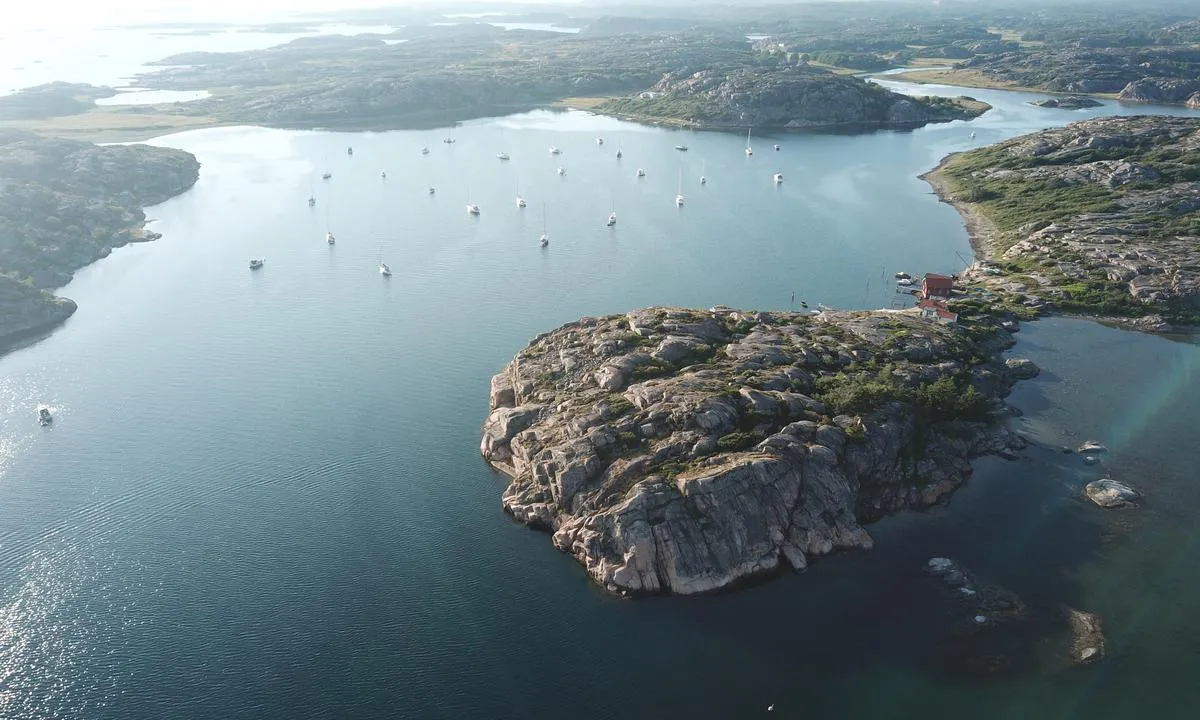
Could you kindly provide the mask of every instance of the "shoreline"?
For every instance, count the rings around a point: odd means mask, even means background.
[[[978,73],[973,74],[969,71],[953,69],[947,70],[933,70],[916,68],[908,72],[887,75],[873,74],[872,79],[900,81],[923,85],[941,85],[969,89],[979,89],[1049,95],[1055,97],[1079,96],[1118,101],[1118,93],[1067,92],[1024,86],[997,80],[990,80]]]
[[[968,236],[968,241],[977,262],[994,260],[993,246],[995,239],[999,232],[989,218],[969,203],[962,203],[955,200],[941,172],[947,163],[960,153],[953,153],[942,158],[934,168],[917,177],[932,187],[932,193],[937,196],[940,202],[947,204],[954,208],[963,220]]]

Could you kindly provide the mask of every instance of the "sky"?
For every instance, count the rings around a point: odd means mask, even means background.
[[[0,0],[0,22],[10,27],[43,27],[49,23],[90,27],[161,21],[213,21],[237,23],[259,22],[312,11],[407,5],[405,4],[436,5],[436,0]],[[524,2],[568,2],[572,0],[520,0]],[[453,0],[453,4],[459,5],[486,0]]]

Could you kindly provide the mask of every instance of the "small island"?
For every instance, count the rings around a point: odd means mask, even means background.
[[[1038,107],[1069,110],[1092,108],[1101,106],[1101,103],[1087,96],[1070,95],[1061,97],[1049,98],[1037,101],[1031,101],[1030,104]]]
[[[970,458],[992,452],[1011,457],[1025,442],[1007,428],[1003,398],[1017,380],[1038,374],[1029,360],[1001,360],[1000,352],[1011,346],[1015,319],[998,310],[975,311],[947,324],[945,314],[930,318],[917,311],[740,312],[718,309],[648,308],[614,316],[583,319],[537,337],[491,380],[491,412],[484,426],[481,453],[492,466],[511,478],[502,505],[518,521],[551,531],[555,547],[576,557],[596,583],[619,594],[708,592],[784,568],[803,569],[816,558],[844,549],[872,547],[865,524],[907,508],[923,508],[942,501],[971,474]]]
[[[1026,305],[1135,320],[1143,327],[1165,329],[1168,325],[1200,323],[1200,157],[1200,119],[1155,116],[1097,118],[1004,141],[999,144],[950,156],[926,178],[942,198],[956,206],[966,219],[979,262],[966,277]]]
[[[970,98],[907,97],[865,80],[804,66],[770,72],[744,71],[729,73],[708,70],[667,73],[654,87],[631,96],[611,99],[587,108],[595,112],[637,121],[691,126],[698,129],[727,130],[751,127],[765,130],[915,128],[931,123],[974,118],[991,108]]]
[[[140,145],[102,147],[90,143],[46,138],[20,131],[0,130],[0,352],[33,333],[44,331],[69,317],[77,307],[71,300],[56,297],[50,291],[69,282],[74,271],[108,255],[116,247],[157,237],[144,229],[145,215],[142,208],[165,201],[191,187],[198,178],[199,163],[192,154],[178,150]]]

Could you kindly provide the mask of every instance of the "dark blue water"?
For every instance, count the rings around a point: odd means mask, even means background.
[[[1191,516],[1200,504],[1185,450],[1195,443],[1196,347],[1066,319],[1027,326],[1018,349],[1048,371],[1014,395],[1030,435],[1053,446],[1096,436],[1116,450],[1106,469],[1148,490],[1146,507],[1114,516],[1078,502],[1078,487],[1099,471],[1042,448],[1017,463],[987,460],[946,511],[895,518],[871,528],[880,546],[729,595],[620,602],[591,586],[576,563],[500,513],[501,480],[476,453],[490,376],[535,334],[577,317],[656,303],[786,308],[790,297],[851,307],[888,305],[892,271],[955,271],[969,251],[958,217],[915,178],[947,152],[1083,116],[1024,107],[1025,95],[976,92],[999,109],[979,120],[904,133],[760,138],[749,161],[735,135],[671,133],[578,114],[541,113],[467,124],[446,147],[439,132],[341,135],[233,128],[175,135],[158,142],[195,151],[204,166],[195,189],[151,211],[163,240],[119,250],[64,288],[81,310],[49,339],[0,359],[0,718],[744,717],[776,703],[775,717],[957,717],[1172,716],[1200,705],[1192,674],[1200,644],[1191,601],[1200,589]],[[1051,674],[1039,664],[990,682],[963,680],[938,658],[948,610],[918,570],[930,554],[949,554],[1032,602],[1069,604],[1104,615],[1112,654],[1099,666]],[[37,428],[32,409],[43,401],[57,408],[54,428]],[[543,202],[551,246],[539,250]],[[375,270],[381,255],[396,273],[386,280]],[[615,232],[602,225],[614,205],[620,218]],[[255,255],[268,260],[257,274],[245,268]],[[673,206],[680,183],[688,203]],[[468,196],[483,214],[466,215]]]

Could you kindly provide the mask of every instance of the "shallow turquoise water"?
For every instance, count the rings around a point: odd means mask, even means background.
[[[1096,436],[1115,448],[1108,470],[1148,490],[1150,500],[1135,513],[1105,514],[1078,501],[1078,487],[1097,472],[1043,447],[1014,464],[988,459],[947,510],[892,519],[873,527],[878,549],[821,562],[809,571],[718,597],[618,602],[591,586],[576,563],[500,513],[502,483],[476,454],[490,376],[534,335],[576,317],[653,304],[787,308],[790,298],[853,308],[891,304],[891,272],[956,271],[969,251],[958,216],[915,177],[951,151],[1087,115],[1025,107],[1023,94],[971,92],[998,107],[981,120],[895,134],[759,137],[749,160],[737,135],[674,133],[578,114],[539,113],[467,123],[446,146],[440,131],[348,135],[234,128],[179,134],[157,142],[195,151],[204,166],[195,189],[149,212],[163,240],[121,250],[81,273],[63,292],[81,303],[77,316],[44,341],[0,359],[0,717],[531,717],[570,712],[575,717],[743,717],[777,703],[775,716],[902,717],[1001,717],[1128,716],[1136,706],[1159,718],[1200,705],[1191,677],[1200,641],[1190,617],[1200,581],[1190,516],[1200,504],[1186,452],[1195,442],[1195,346],[1060,318],[1026,326],[1017,349],[1047,369],[1013,396],[1030,435],[1053,446]],[[1032,602],[1065,603],[1104,614],[1113,654],[1100,666],[1052,674],[1030,669],[989,682],[965,681],[937,661],[946,611],[917,568],[934,553],[947,554]],[[54,428],[37,428],[32,409],[42,401],[58,410]],[[538,249],[544,201],[551,246]],[[380,255],[396,273],[389,281],[375,271]],[[268,259],[260,273],[245,269],[255,255]],[[468,198],[483,208],[477,219],[464,212]],[[681,176],[686,206],[673,206]],[[603,225],[615,205],[618,228]]]

